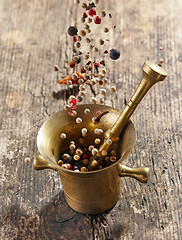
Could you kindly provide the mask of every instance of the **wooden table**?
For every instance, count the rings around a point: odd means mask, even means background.
[[[58,174],[50,170],[36,172],[32,166],[33,157],[38,153],[36,142],[37,132],[42,124],[49,116],[63,108],[64,98],[54,99],[53,92],[65,91],[65,86],[57,85],[57,74],[51,69],[55,63],[61,68],[60,76],[67,76],[68,68],[66,64],[73,52],[73,46],[71,38],[67,34],[67,30],[70,25],[79,24],[80,14],[72,0],[18,0],[14,1],[6,0],[0,0],[0,74],[1,118],[0,122],[1,156],[0,172],[1,186],[0,190],[1,194],[0,202],[1,208],[1,228],[0,239],[37,239],[62,239],[67,240],[108,239],[133,239],[137,240],[172,239],[180,239],[182,234],[181,181],[181,124],[182,114],[181,103],[182,35],[181,27],[182,17],[182,4],[181,0],[140,1],[136,0],[129,1],[123,0],[102,1],[98,7],[99,11],[103,9],[112,14],[112,27],[117,26],[110,33],[110,46],[121,50],[121,58],[114,62],[108,59],[108,77],[117,87],[117,91],[114,101],[114,107],[123,109],[139,82],[141,76],[143,61],[148,60],[158,63],[160,58],[164,59],[163,67],[169,73],[165,81],[155,85],[149,92],[132,117],[137,133],[137,138],[135,148],[124,163],[131,167],[148,166],[151,170],[151,175],[148,184],[143,185],[130,178],[122,179],[121,194],[120,200],[111,211],[94,216],[77,213],[68,206],[65,200]],[[30,158],[30,162],[25,161],[26,157]]]

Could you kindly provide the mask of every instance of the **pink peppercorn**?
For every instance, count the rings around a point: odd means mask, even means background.
[[[64,163],[61,167],[65,168],[66,169],[71,170],[72,168],[71,164],[67,163]]]
[[[89,10],[88,13],[92,18],[95,14],[96,16],[96,10],[94,10],[93,8]]]
[[[82,159],[88,159],[89,156],[87,154],[83,154]]]
[[[94,62],[96,63],[94,63],[94,68],[98,68],[99,67],[99,63]]]
[[[98,16],[96,16],[94,20],[95,24],[101,24],[101,18]]]
[[[72,99],[69,103],[71,104],[72,102],[72,109],[76,109],[77,100],[76,99]]]
[[[74,35],[73,38],[74,43],[77,42],[77,39]]]
[[[81,71],[81,73],[85,73],[86,71],[84,67],[85,66],[82,66]]]

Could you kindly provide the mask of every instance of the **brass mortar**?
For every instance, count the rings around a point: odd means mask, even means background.
[[[157,65],[147,62],[143,65],[143,75],[142,80],[134,95],[136,99],[136,92],[138,96],[137,100],[132,105],[129,101],[129,104],[122,113],[115,109],[110,107],[96,104],[88,104],[78,105],[76,111],[78,112],[76,117],[69,116],[67,111],[62,110],[52,115],[42,126],[39,131],[37,138],[37,143],[38,149],[41,155],[37,155],[33,162],[33,166],[36,170],[40,170],[48,168],[55,170],[59,172],[66,200],[69,206],[78,212],[90,214],[96,214],[104,212],[112,208],[118,201],[120,194],[120,177],[130,176],[143,183],[147,183],[149,176],[149,168],[129,168],[120,164],[129,154],[135,145],[136,137],[136,132],[133,124],[129,119],[134,110],[139,102],[153,84],[164,79],[167,75],[165,71]],[[95,145],[94,141],[96,137],[94,131],[95,128],[100,128],[107,133],[117,126],[118,120],[122,123],[122,127],[118,127],[119,135],[116,130],[114,133],[118,139],[112,144],[111,149],[115,149],[120,157],[118,161],[106,168],[99,170],[84,172],[77,172],[60,167],[57,163],[60,154],[68,152],[69,148],[69,144],[71,140],[75,141],[77,146],[80,145],[79,140],[81,136],[81,129],[85,126],[88,130],[88,135],[85,139],[84,146]],[[94,124],[91,118],[95,117],[98,110],[102,112],[107,111],[109,112],[101,117],[99,122]],[[103,141],[102,148],[108,135],[101,134],[100,139]],[[78,124],[74,121],[77,116],[82,118],[82,123]],[[67,134],[67,139],[61,139],[59,135],[63,132]],[[127,115],[125,114],[123,120],[121,121],[122,114],[125,113],[127,108],[131,109]],[[87,108],[90,108],[90,113],[86,115],[83,111]]]

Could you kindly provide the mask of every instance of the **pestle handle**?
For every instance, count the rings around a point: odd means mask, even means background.
[[[158,65],[148,61],[146,61],[143,66],[143,75],[140,83],[135,92],[131,98],[129,102],[120,115],[114,124],[111,129],[108,129],[105,135],[105,139],[103,143],[102,143],[100,147],[97,156],[94,158],[99,162],[101,162],[103,158],[102,154],[101,154],[103,150],[104,150],[108,151],[110,149],[111,145],[107,144],[106,139],[111,139],[113,143],[118,141],[121,133],[124,127],[130,118],[136,108],[142,99],[151,87],[156,83],[160,81],[163,81],[167,75],[166,71]]]

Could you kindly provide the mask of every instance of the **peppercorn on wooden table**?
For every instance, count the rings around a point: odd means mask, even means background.
[[[107,104],[116,108],[123,109],[139,82],[142,72],[142,65],[146,59],[161,64],[163,59],[163,67],[168,73],[167,79],[153,87],[140,105],[131,119],[135,125],[137,136],[135,147],[124,163],[131,167],[149,166],[151,172],[149,181],[145,186],[131,178],[121,179],[121,196],[116,205],[109,211],[102,214],[92,215],[77,213],[67,205],[58,174],[50,170],[36,172],[32,166],[33,159],[38,152],[36,142],[37,133],[42,124],[54,113],[62,109],[68,93],[66,86],[57,84],[58,80],[65,77],[69,72],[68,62],[73,52],[73,41],[67,33],[68,26],[79,24],[81,16],[73,0],[43,0],[35,1],[18,0],[12,1],[0,0],[1,19],[0,24],[0,84],[1,108],[0,135],[1,146],[0,171],[1,191],[0,204],[1,208],[0,239],[51,239],[81,240],[102,239],[133,239],[137,240],[164,239],[181,239],[182,233],[182,224],[181,161],[181,107],[182,101],[181,97],[182,41],[181,25],[182,19],[182,5],[181,0],[171,1],[141,1],[99,0],[98,11],[105,10],[107,14],[111,14],[108,19],[109,35],[110,40],[106,49],[115,48],[120,50],[121,56],[117,61],[108,60],[107,69],[107,76],[117,88],[116,94],[107,96]],[[58,65],[60,69],[60,75],[53,71],[53,65]],[[88,91],[84,103],[88,102],[92,93]],[[78,91],[78,86],[69,91],[75,95]]]

